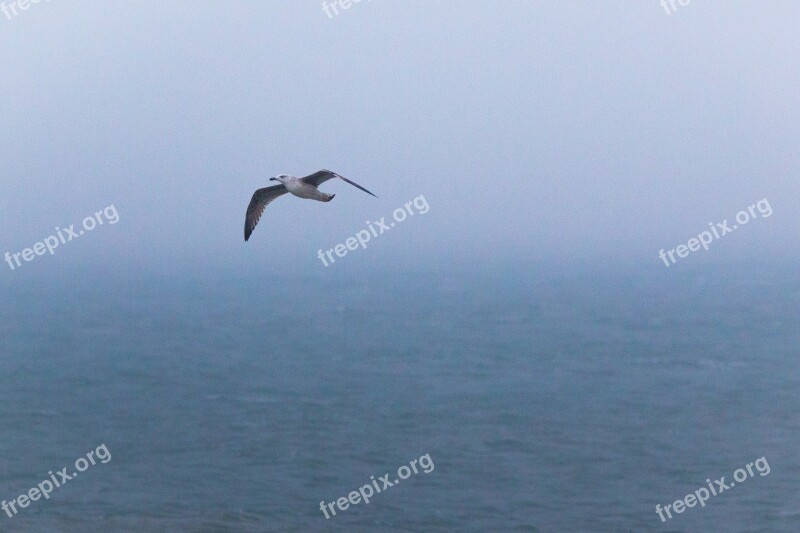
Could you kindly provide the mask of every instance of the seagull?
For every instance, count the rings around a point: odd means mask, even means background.
[[[247,209],[244,230],[245,241],[248,241],[262,214],[267,205],[277,198],[287,193],[291,193],[297,197],[325,202],[330,202],[336,194],[328,194],[318,190],[319,185],[333,178],[338,178],[377,198],[377,196],[358,184],[334,172],[323,169],[301,178],[283,174],[270,178],[270,181],[277,181],[281,184],[256,190]]]

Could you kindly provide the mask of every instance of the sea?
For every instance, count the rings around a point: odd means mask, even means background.
[[[8,272],[2,276],[0,310],[0,501],[15,503],[16,514],[0,511],[1,532],[452,532],[604,532],[653,531],[798,532],[800,528],[800,289],[796,268],[746,264],[700,268],[652,266],[624,269],[507,269],[502,272],[383,272],[356,276],[284,274],[213,276],[118,272],[96,278],[56,276],[44,280]],[[686,497],[724,477],[728,488],[691,507]],[[29,491],[62,472],[74,476],[35,501]],[[662,519],[656,507],[671,505],[671,517]],[[103,445],[110,460],[96,460]]]

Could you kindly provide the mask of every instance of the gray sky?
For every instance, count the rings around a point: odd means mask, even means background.
[[[113,203],[121,219],[24,266],[24,270],[57,273],[59,265],[128,264],[153,269],[206,268],[320,271],[317,248],[329,249],[422,193],[430,212],[410,218],[330,268],[424,269],[480,265],[533,265],[563,261],[638,262],[659,269],[658,249],[671,248],[766,197],[774,211],[771,218],[756,220],[684,262],[715,262],[724,258],[797,257],[800,223],[800,101],[798,67],[800,4],[793,1],[694,1],[668,15],[658,1],[453,1],[365,0],[330,19],[317,0],[242,2],[177,1],[54,1],[36,4],[9,20],[0,13],[0,223],[0,253],[19,251]],[[329,205],[285,196],[269,207],[249,244],[242,241],[243,214],[253,191],[277,173],[304,175],[320,168],[331,168],[377,193],[379,201],[344,183],[328,182],[321,189],[338,195]]]

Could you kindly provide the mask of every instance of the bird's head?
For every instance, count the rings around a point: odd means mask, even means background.
[[[270,181],[277,181],[285,184],[286,180],[290,177],[287,175],[282,174],[277,176],[270,178]]]

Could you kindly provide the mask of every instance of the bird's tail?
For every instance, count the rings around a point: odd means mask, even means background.
[[[331,194],[327,196],[327,198],[322,201],[327,202],[328,202],[332,200],[335,196],[335,194]]]

